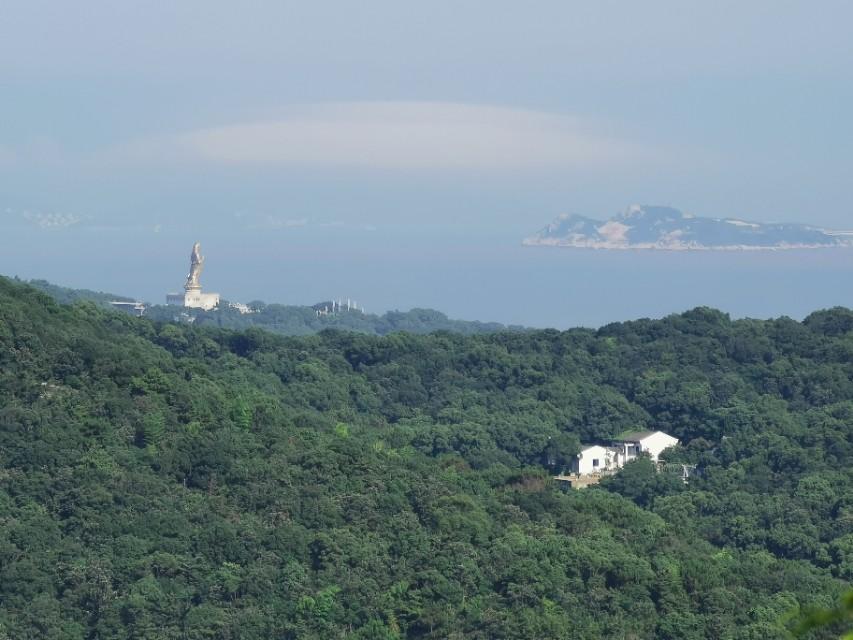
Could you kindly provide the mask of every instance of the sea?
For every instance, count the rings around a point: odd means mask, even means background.
[[[203,228],[177,233],[119,228],[65,229],[57,232],[29,230],[0,237],[0,274],[45,279],[60,285],[106,291],[160,304],[168,293],[180,290],[187,274],[192,243],[200,240],[206,260],[201,280],[205,290],[219,292],[226,300],[308,305],[328,299],[349,299],[372,314],[418,307],[438,309],[452,318],[545,328],[597,327],[614,321],[661,317],[700,306],[714,307],[736,318],[804,317],[815,310],[838,306],[853,307],[853,249],[762,251],[625,251],[523,246],[516,230],[461,229],[448,226],[364,226],[295,224],[286,228],[221,232]]]

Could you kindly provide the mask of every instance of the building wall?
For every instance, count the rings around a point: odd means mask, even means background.
[[[648,453],[653,461],[657,461],[660,454],[666,449],[677,444],[679,439],[659,431],[642,440],[641,445],[643,451]]]
[[[190,290],[183,294],[167,294],[167,304],[181,306],[187,308],[199,308],[205,310],[209,310],[214,308],[220,303],[220,295],[217,293],[203,293],[199,291]]]
[[[215,308],[219,303],[220,298],[219,294],[213,293],[205,293],[189,291],[186,295],[184,305],[185,307],[194,308],[200,308],[204,310],[209,310]]]
[[[619,451],[619,467],[623,467],[626,463],[635,459],[639,456],[641,449],[639,445],[632,442],[618,442],[613,444]]]
[[[573,463],[573,467],[572,472],[580,475],[584,475],[615,467],[611,461],[612,453],[606,447],[595,445],[584,450],[580,453]]]

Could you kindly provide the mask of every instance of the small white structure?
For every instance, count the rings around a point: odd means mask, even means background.
[[[256,312],[245,303],[229,302],[228,307],[237,311],[242,315],[255,313]]]
[[[592,445],[584,447],[576,457],[572,465],[571,473],[580,476],[614,472],[642,455],[647,455],[653,462],[658,463],[660,454],[666,449],[678,444],[679,440],[661,431],[628,432],[613,441],[610,446]]]
[[[184,288],[185,294],[167,294],[167,304],[181,306],[187,308],[199,308],[203,310],[211,310],[219,305],[220,297],[219,293],[203,293],[200,282],[200,277],[204,263],[204,258],[200,252],[200,242],[194,244],[191,256],[191,268]]]
[[[146,309],[144,302],[132,301],[134,302],[126,301],[111,301],[109,304],[114,308],[131,314],[139,317],[143,316]]]
[[[314,312],[317,317],[323,317],[333,315],[347,311],[352,311],[359,312],[363,314],[365,313],[364,307],[359,307],[357,301],[348,297],[345,302],[341,299],[333,299],[328,302],[323,302],[313,305]]]

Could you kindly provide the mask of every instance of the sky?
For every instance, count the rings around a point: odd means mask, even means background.
[[[668,258],[551,255],[517,245],[562,212],[606,218],[634,203],[671,205],[692,213],[853,229],[853,131],[848,107],[853,101],[853,5],[846,1],[651,2],[505,2],[501,0],[407,3],[390,1],[322,2],[184,0],[177,2],[3,0],[0,24],[0,273],[158,300],[182,283],[192,242],[199,240],[209,259],[203,283],[231,298],[307,304],[336,295],[357,297],[373,310],[431,305],[460,317],[562,326],[678,311],[695,302],[716,305],[739,315],[806,314],[803,304],[847,304],[841,283],[852,274],[848,256]],[[623,305],[601,301],[603,291],[617,291],[641,273],[649,289],[631,287]],[[791,282],[802,279],[803,292],[783,289],[767,300],[769,277]],[[699,293],[678,280],[693,269],[706,285]]]

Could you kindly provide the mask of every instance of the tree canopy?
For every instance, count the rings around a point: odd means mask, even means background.
[[[0,638],[108,639],[549,638],[787,638],[798,616],[835,608],[853,579],[853,329],[848,309],[824,310],[804,320],[739,320],[702,308],[668,318],[615,324],[595,330],[367,335],[331,330],[307,337],[283,337],[255,327],[243,331],[134,318],[84,302],[64,307],[29,286],[0,278]],[[698,465],[688,485],[639,461],[599,487],[566,492],[552,481],[585,442],[607,440],[625,430],[661,429],[681,439],[666,459]],[[830,619],[810,637],[837,638],[844,624]]]

